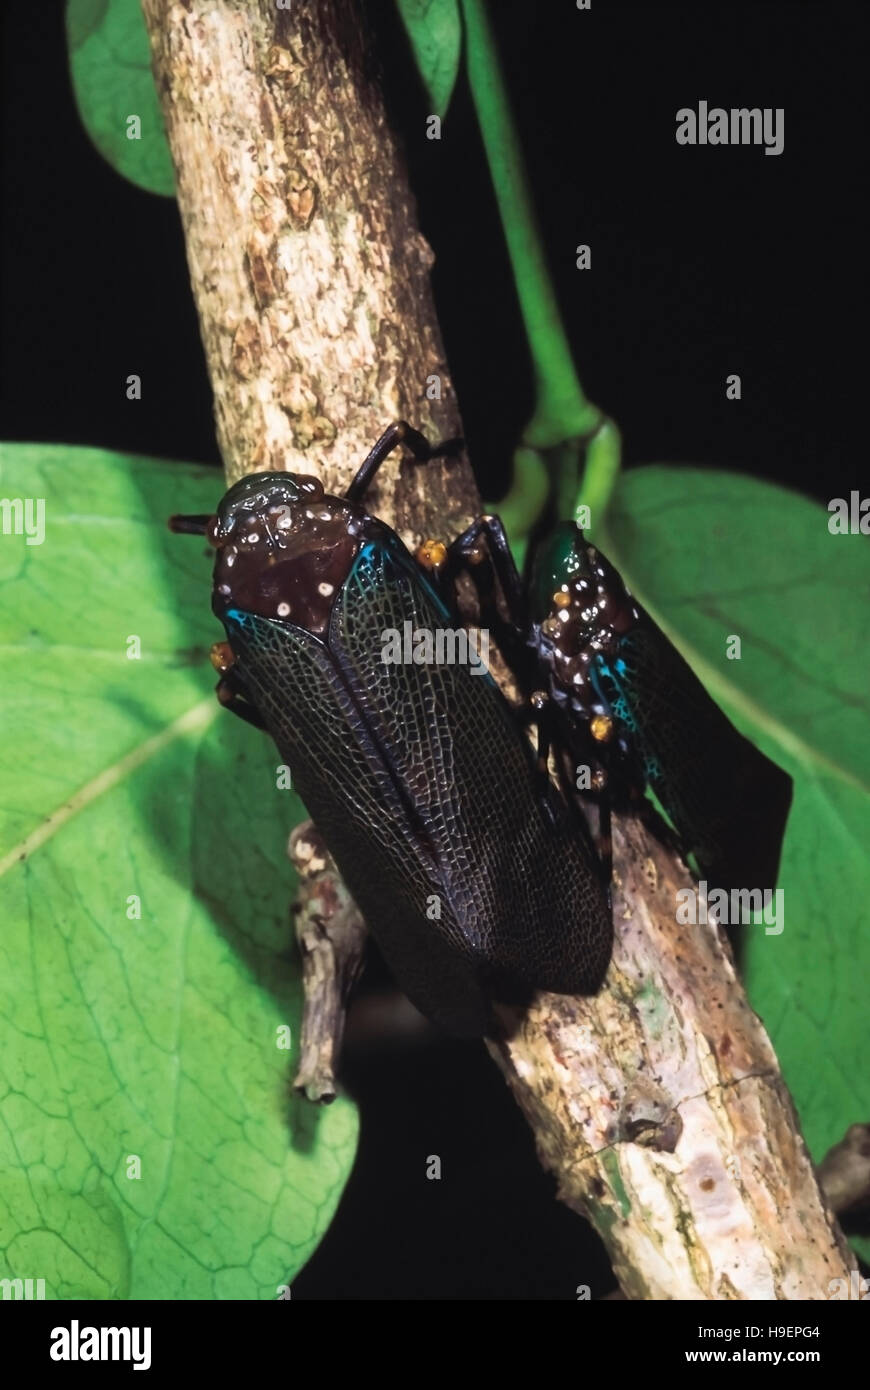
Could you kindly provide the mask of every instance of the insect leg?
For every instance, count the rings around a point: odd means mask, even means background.
[[[267,731],[267,727],[256,709],[245,697],[236,679],[231,676],[224,676],[218,682],[215,688],[217,697],[221,705],[231,712],[262,731]]]
[[[433,458],[457,453],[464,442],[458,438],[450,439],[432,446],[420,432],[414,429],[406,421],[397,421],[390,425],[380,437],[364,460],[347,490],[345,496],[348,501],[360,502],[382,463],[399,444],[404,444],[419,462],[426,462]]]
[[[492,629],[504,658],[526,695],[538,684],[538,663],[527,641],[528,618],[523,586],[513,558],[502,522],[496,515],[482,515],[447,547],[441,580],[442,586],[453,586],[461,573],[467,573],[474,584],[478,596],[481,624]],[[508,617],[506,621],[499,609],[494,579],[498,580]],[[425,560],[418,550],[418,559],[425,564]]]
[[[493,515],[482,515],[465,530],[448,548],[456,568],[466,568],[477,584],[477,573],[484,576],[489,569],[488,586],[492,590],[491,577],[493,572],[499,581],[510,619],[518,634],[527,632],[528,618],[523,586],[500,517]],[[481,547],[480,540],[485,540],[486,548]],[[482,565],[488,557],[490,566]]]
[[[549,766],[550,753],[553,740],[553,735],[550,700],[542,690],[533,693],[528,702],[529,717],[534,722],[536,731],[536,792],[539,803],[551,824],[555,824],[556,819],[553,806],[552,789]]]
[[[606,896],[608,911],[612,913],[612,881],[613,863],[612,848],[611,803],[609,792],[606,787],[598,804],[599,808],[598,830],[595,839],[596,848],[601,868],[601,877]]]
[[[220,704],[258,729],[266,731],[266,726],[259,713],[247,698],[245,689],[235,670],[235,658],[228,641],[214,643],[210,651],[210,661],[220,677],[215,690]]]

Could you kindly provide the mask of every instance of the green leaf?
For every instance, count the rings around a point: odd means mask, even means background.
[[[0,495],[45,500],[44,542],[29,546],[24,535],[0,536],[0,645],[3,655],[0,845],[0,1277],[44,1278],[47,1298],[273,1299],[306,1260],[329,1224],[354,1155],[356,1111],[343,1099],[324,1112],[290,1098],[302,995],[288,910],[293,887],[285,837],[303,812],[293,793],[277,790],[272,745],[217,709],[207,647],[221,634],[209,612],[210,562],[202,542],[167,532],[166,513],[211,511],[221,490],[220,474],[212,469],[73,448],[14,444],[0,449]],[[290,1024],[293,1048],[279,1051],[276,1029]],[[141,900],[141,918],[127,917],[133,895]]]
[[[417,66],[432,105],[432,113],[444,117],[448,109],[458,74],[461,49],[462,33],[458,0],[397,0],[399,13],[409,38]]]
[[[150,49],[140,0],[67,0],[66,23],[72,84],[80,118],[93,144],[118,173],[147,191],[174,197],[175,186],[173,166],[150,64]],[[128,117],[138,116],[141,123],[140,138],[128,138]]]
[[[655,616],[738,727],[794,776],[795,789],[778,884],[784,891],[784,929],[779,936],[747,927],[746,975],[751,1000],[768,1027],[798,1108],[810,1149],[817,1162],[854,1121],[866,1121],[870,1112],[870,1073],[866,1067],[867,1031],[866,981],[870,975],[870,909],[867,902],[870,751],[866,722],[870,673],[865,627],[870,581],[870,548],[864,536],[829,534],[827,511],[798,495],[754,480],[724,472],[653,466],[621,476],[598,540],[632,589]],[[726,659],[726,638],[734,633],[742,638],[741,660]]]

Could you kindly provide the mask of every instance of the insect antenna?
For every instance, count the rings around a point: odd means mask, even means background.
[[[213,520],[211,515],[173,515],[168,520],[169,529],[175,533],[198,535],[207,535],[209,523]]]

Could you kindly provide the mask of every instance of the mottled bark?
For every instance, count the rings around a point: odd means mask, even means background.
[[[694,885],[688,871],[638,823],[622,820],[614,824],[616,943],[604,991],[588,1001],[541,994],[508,1043],[490,1046],[534,1131],[541,1160],[558,1178],[560,1198],[590,1218],[604,1239],[624,1292],[633,1299],[827,1299],[832,1278],[844,1277],[855,1261],[820,1191],[773,1048],[760,1021],[746,1001],[724,932],[714,924],[681,927],[675,920],[675,892]]]
[[[368,933],[358,909],[343,884],[321,838],[310,821],[305,821],[292,832],[287,853],[297,872],[300,885],[294,909],[296,936],[302,958],[304,1003],[299,1061],[293,1087],[314,1103],[330,1103],[337,1094],[336,1074],[343,1040],[347,998],[361,970]]]
[[[359,6],[348,0],[320,0],[277,11],[273,0],[142,0],[173,159],[188,261],[214,394],[217,434],[228,481],[265,468],[317,473],[331,492],[341,491],[378,435],[394,419],[406,418],[432,440],[462,433],[429,285],[432,252],[419,231],[404,169],[371,71],[372,59],[361,36]],[[460,462],[400,466],[399,456],[382,469],[371,495],[373,510],[395,522],[407,539],[419,538],[431,517],[451,536],[472,518],[479,505],[470,469]],[[441,400],[428,398],[434,377],[440,382]]]
[[[229,480],[262,467],[317,472],[332,492],[343,489],[369,445],[389,421],[403,416],[433,439],[462,433],[427,281],[432,255],[418,232],[405,176],[360,39],[359,8],[345,0],[319,0],[280,11],[268,0],[143,0],[174,158],[191,275],[215,397],[218,436]],[[687,871],[636,824],[615,825],[617,943],[606,987],[594,1001],[542,996],[523,1019],[506,1017],[514,1036],[490,1048],[534,1130],[541,1159],[557,1176],[562,1199],[589,1216],[604,1238],[625,1291],[634,1298],[826,1298],[829,1281],[852,1268],[852,1259],[820,1193],[771,1045],[747,1002],[715,927],[679,928],[675,921],[675,890],[691,883]],[[419,468],[394,461],[386,467],[370,505],[413,543],[424,533],[452,537],[478,508],[466,465],[442,462]],[[305,1085],[328,1087],[315,1048]],[[320,1042],[334,1047],[333,1019],[318,1025]],[[427,380],[440,377],[442,400],[427,400]],[[336,991],[324,975],[317,988],[335,1003]]]

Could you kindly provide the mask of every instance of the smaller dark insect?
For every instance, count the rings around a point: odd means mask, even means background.
[[[674,827],[681,850],[690,857],[709,888],[774,888],[792,793],[792,779],[734,728],[682,656],[626,587],[617,571],[574,523],[559,522],[536,549],[527,593],[502,557],[499,579],[511,610],[512,624],[500,641],[555,750],[565,784],[577,785],[578,773],[587,772],[584,789],[601,804],[601,852],[608,854],[610,807],[642,814],[660,834],[667,829],[643,793],[650,788]]]

